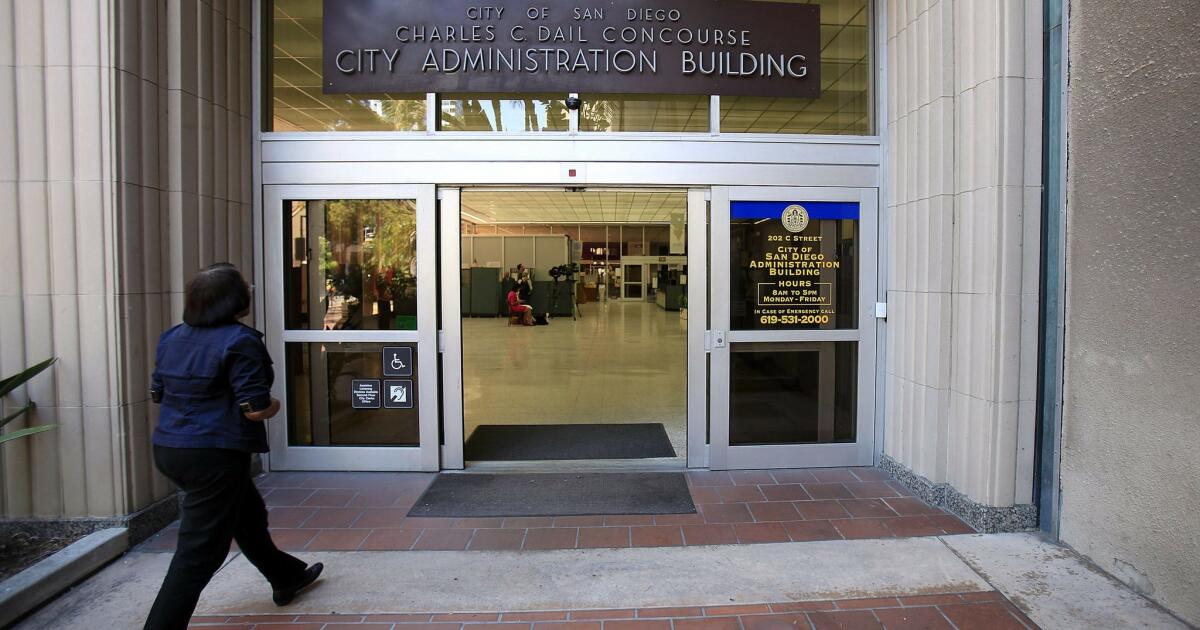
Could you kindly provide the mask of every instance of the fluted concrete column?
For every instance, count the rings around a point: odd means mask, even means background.
[[[0,507],[7,516],[79,516],[116,513],[125,506],[117,369],[116,268],[112,97],[111,88],[111,33],[107,3],[9,0],[0,4],[0,267],[8,272],[0,286],[0,372],[8,375],[50,356],[60,357],[59,365],[4,401],[6,415],[31,397],[40,406],[19,424],[59,424],[56,430],[0,447],[3,468]]]
[[[169,494],[168,484],[153,470],[148,437],[154,419],[146,388],[157,334],[179,319],[183,283],[201,265],[225,259],[249,269],[252,262],[250,174],[251,103],[250,0],[159,2],[152,0],[3,0],[0,4],[0,267],[10,272],[0,285],[0,373],[7,375],[48,356],[60,357],[59,365],[4,401],[5,414],[31,397],[39,406],[25,423],[58,423],[58,429],[0,447],[0,515],[6,518],[115,517],[136,511]]]
[[[149,402],[146,388],[159,332],[181,320],[184,288],[197,269],[212,262],[229,261],[249,273],[253,263],[251,208],[251,0],[214,1],[184,0],[163,3],[150,0],[122,0],[117,3],[121,46],[117,70],[122,166],[119,176],[123,286],[121,296],[127,353],[122,376],[129,427],[126,444],[129,455],[131,504],[141,507],[170,491],[150,459],[150,435],[156,420],[156,407]]]
[[[888,3],[888,125],[889,318],[886,353],[885,462],[938,503],[955,510],[977,526],[987,529],[1032,526],[1032,500],[1036,379],[1039,235],[1041,106],[1041,0],[893,0]]]

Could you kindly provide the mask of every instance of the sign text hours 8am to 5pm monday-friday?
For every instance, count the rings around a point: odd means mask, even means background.
[[[633,0],[555,0],[481,3],[415,0],[324,0],[324,89],[325,93],[538,92],[655,93],[814,97],[820,94],[820,5],[706,0],[652,5]]]

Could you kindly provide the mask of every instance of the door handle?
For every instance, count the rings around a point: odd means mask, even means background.
[[[713,348],[717,349],[726,348],[726,335],[725,331],[713,331]]]

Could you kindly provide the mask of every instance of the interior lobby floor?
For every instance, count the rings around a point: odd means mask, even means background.
[[[464,437],[468,439],[479,425],[663,423],[678,458],[686,458],[687,375],[686,328],[677,311],[667,311],[650,302],[610,301],[580,305],[580,319],[553,317],[548,326],[509,326],[507,318],[463,318]]]

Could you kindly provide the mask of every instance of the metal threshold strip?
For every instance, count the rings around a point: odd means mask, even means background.
[[[468,461],[464,470],[459,471],[443,470],[442,473],[552,473],[575,472],[583,473],[602,472],[648,472],[687,471],[686,459],[681,457],[671,458],[595,460],[550,460],[528,461],[484,461],[480,462]]]

